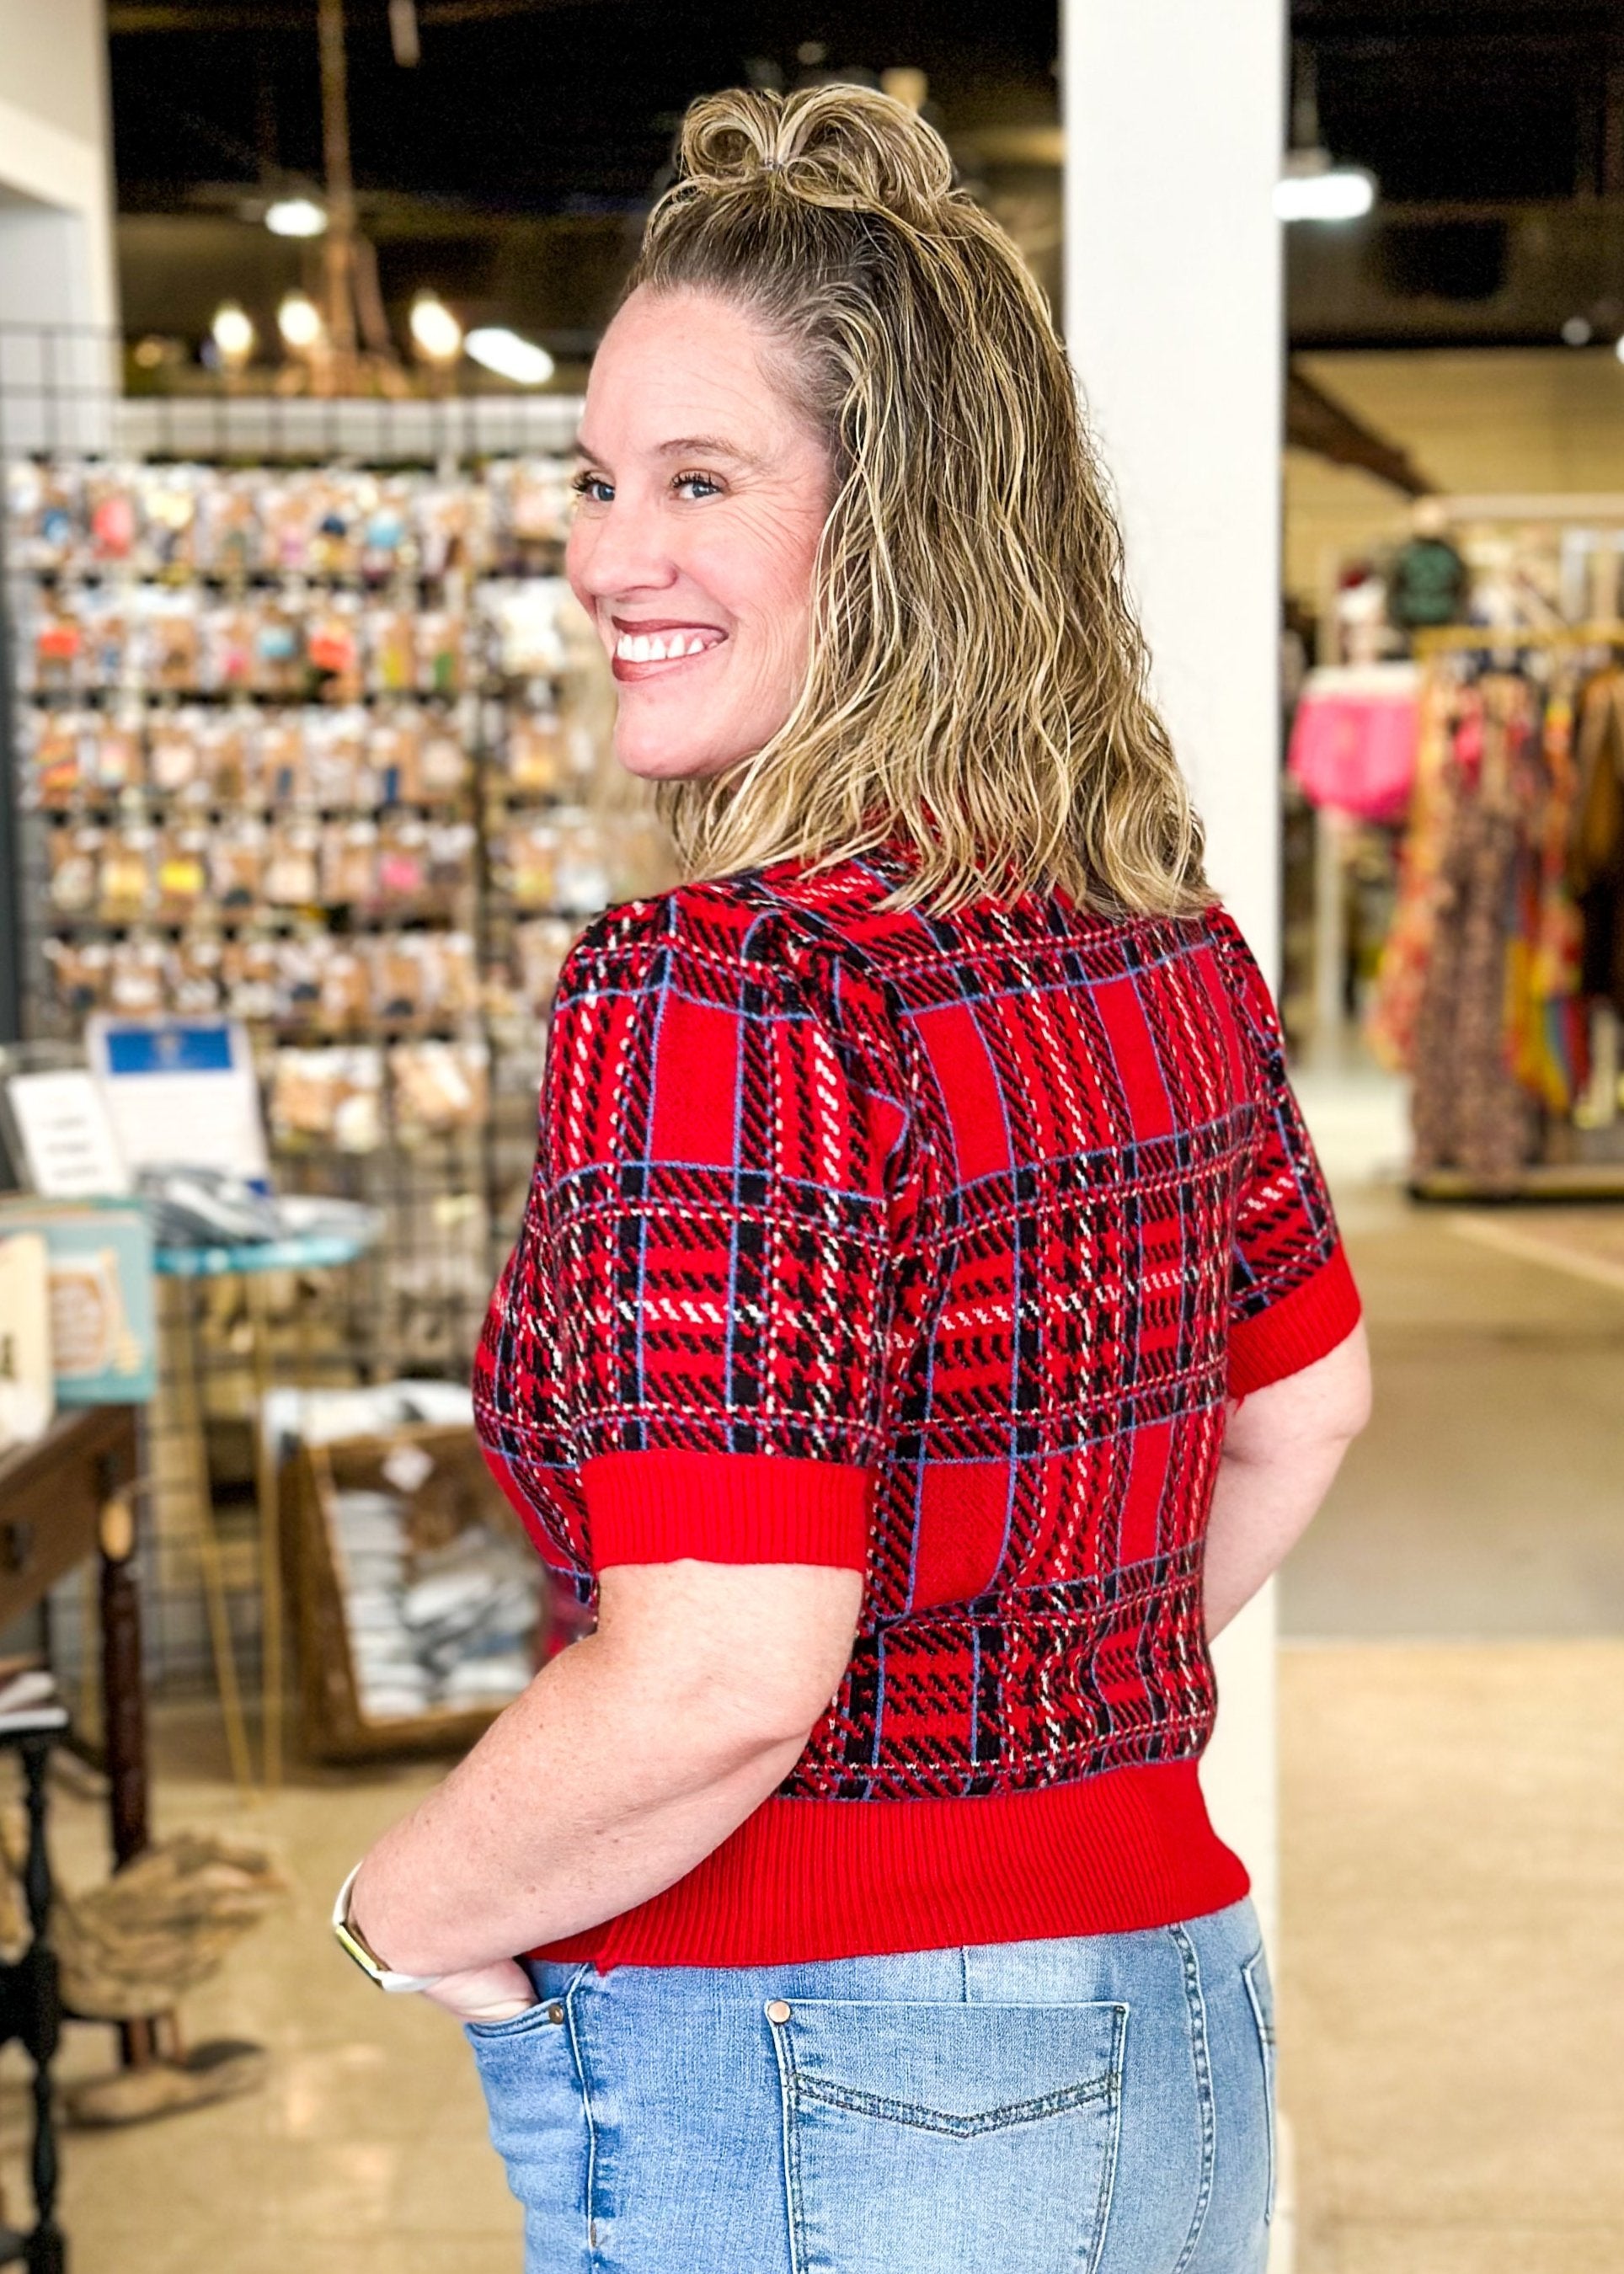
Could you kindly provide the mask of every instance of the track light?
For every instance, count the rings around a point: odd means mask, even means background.
[[[310,238],[321,235],[329,226],[327,212],[322,206],[306,196],[300,195],[275,200],[265,213],[265,225],[274,234],[289,238]]]
[[[1333,166],[1326,150],[1318,148],[1295,150],[1288,154],[1285,171],[1273,190],[1273,207],[1281,222],[1349,221],[1359,218],[1371,211],[1378,186],[1374,177],[1363,168]]]
[[[290,291],[281,302],[277,313],[278,330],[285,345],[297,353],[305,353],[318,346],[325,335],[325,323],[314,301],[306,292]]]
[[[257,335],[254,325],[239,303],[229,299],[217,308],[211,325],[211,335],[223,363],[230,369],[239,369],[246,364],[253,352]]]
[[[419,353],[433,365],[448,365],[456,362],[463,349],[463,331],[458,320],[433,291],[422,291],[413,300],[409,320],[412,337]]]
[[[470,358],[489,371],[520,386],[540,386],[550,380],[555,368],[553,358],[543,347],[503,327],[480,327],[468,333],[465,345]]]

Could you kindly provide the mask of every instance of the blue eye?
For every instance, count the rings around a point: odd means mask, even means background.
[[[577,499],[598,504],[606,504],[613,501],[614,487],[603,478],[593,473],[585,471],[575,477],[571,486]]]
[[[721,494],[721,484],[706,474],[691,472],[677,475],[672,486],[680,493],[685,493],[694,499]]]

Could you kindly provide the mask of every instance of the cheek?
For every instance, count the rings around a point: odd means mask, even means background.
[[[571,522],[567,537],[564,553],[564,574],[577,599],[591,615],[596,604],[584,587],[584,579],[587,572],[591,546],[591,532],[585,523],[578,519]]]
[[[749,541],[716,547],[708,559],[693,561],[691,570],[696,580],[719,600],[741,628],[776,649],[803,643],[811,602],[819,532],[781,529],[753,535]]]

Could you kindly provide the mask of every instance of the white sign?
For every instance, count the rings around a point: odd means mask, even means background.
[[[246,1030],[237,1021],[206,1020],[122,1020],[102,1018],[91,1020],[87,1031],[87,1053],[100,1081],[120,1151],[133,1170],[164,1167],[213,1168],[264,1184],[269,1172],[257,1082]]]
[[[7,1084],[7,1095],[23,1154],[22,1166],[32,1191],[53,1199],[87,1199],[128,1195],[131,1183],[98,1087],[89,1072],[72,1069],[11,1075]]]

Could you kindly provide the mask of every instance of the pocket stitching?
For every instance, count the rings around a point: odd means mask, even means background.
[[[807,2100],[917,2129],[965,2140],[1041,2120],[1104,2099],[1114,2100],[1120,2086],[1120,2074],[1114,2070],[1093,2080],[1036,2098],[965,2116],[895,2101],[854,2088],[825,2083],[793,2068],[787,2081],[797,2101]]]
[[[524,2038],[539,2024],[539,2018],[549,2006],[567,2003],[579,1985],[589,1968],[579,1966],[559,1998],[539,1998],[518,2014],[495,2023],[465,2022],[463,2026],[472,2044],[496,2044]]]
[[[465,2027],[474,2044],[510,2042],[525,2037],[533,2029],[542,2025],[537,2017],[544,2016],[548,2004],[558,2002],[538,1999],[529,2007],[501,2022],[490,2023],[467,2022]],[[549,2022],[546,2026],[559,2026]]]
[[[1260,2054],[1265,2075],[1267,2175],[1264,2222],[1265,2228],[1272,2226],[1276,2202],[1278,2172],[1277,2119],[1275,2099],[1276,2032],[1274,2025],[1266,2014],[1255,1969],[1265,1962],[1265,1952],[1260,1947],[1241,1969],[1259,2043]]]
[[[1122,2111],[1122,2081],[1125,2064],[1125,2043],[1132,2007],[1127,2002],[1118,2002],[1111,2072],[1116,2087],[1113,2098],[1111,2122],[1101,2176],[1100,2193],[1096,2205],[1094,2241],[1087,2261],[1086,2274],[1098,2274],[1103,2254],[1114,2198],[1114,2187],[1119,2153]]]

